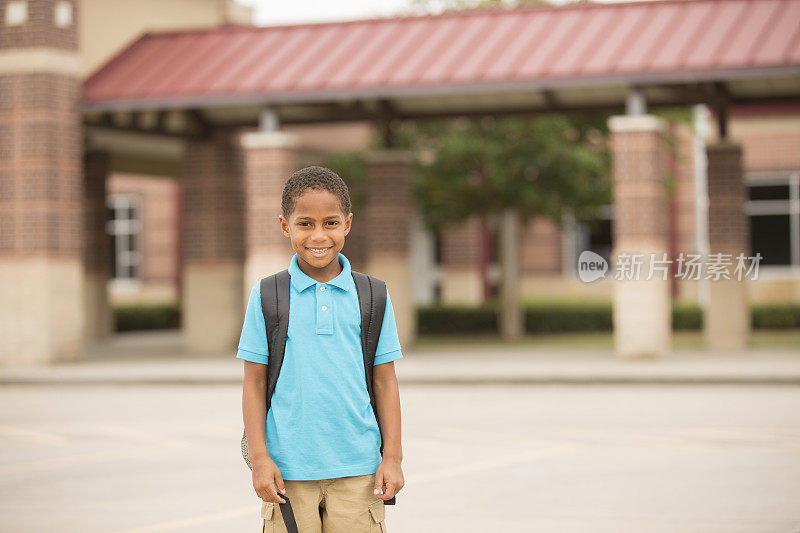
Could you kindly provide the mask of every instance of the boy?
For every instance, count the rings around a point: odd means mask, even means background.
[[[269,357],[260,297],[260,281],[252,287],[236,358],[244,359],[243,415],[254,489],[262,501],[263,532],[287,532],[277,503],[284,503],[281,493],[289,497],[300,533],[385,532],[384,503],[403,487],[400,407],[399,392],[393,362],[402,358],[391,301],[387,293],[386,309],[374,363],[373,388],[378,412],[374,414],[365,381],[358,296],[348,260],[341,252],[353,218],[349,191],[341,178],[328,168],[313,166],[296,171],[284,185],[280,226],[295,252],[288,269],[290,276],[290,314],[285,354],[269,411],[265,414],[266,372]],[[379,451],[381,433],[383,437],[383,457]]]

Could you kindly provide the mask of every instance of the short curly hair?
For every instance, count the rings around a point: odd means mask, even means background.
[[[282,214],[287,220],[295,208],[297,199],[309,189],[328,191],[338,197],[341,209],[345,217],[351,212],[352,206],[348,187],[339,175],[330,169],[322,166],[308,166],[293,173],[285,184],[282,194]]]

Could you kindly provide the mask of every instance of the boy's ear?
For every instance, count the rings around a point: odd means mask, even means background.
[[[349,232],[351,228],[352,218],[353,218],[353,214],[352,212],[347,215],[345,222],[345,234],[346,236]]]
[[[284,215],[279,215],[279,221],[281,228],[281,230],[286,237],[291,237],[289,232],[288,230],[289,226],[288,225],[288,221],[282,216]]]

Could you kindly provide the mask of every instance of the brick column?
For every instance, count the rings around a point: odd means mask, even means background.
[[[521,247],[520,292],[524,295],[551,295],[556,296],[564,294],[565,286],[562,270],[563,258],[563,232],[554,222],[542,216],[532,218],[526,223],[522,237]]]
[[[401,345],[405,349],[412,347],[416,336],[416,314],[414,304],[411,249],[413,205],[411,182],[411,155],[402,150],[386,149],[367,152],[369,178],[365,222],[368,227],[366,239],[368,259],[366,272],[385,281],[391,296]]]
[[[184,341],[187,348],[194,352],[224,352],[235,350],[240,332],[243,313],[242,297],[244,254],[244,204],[241,156],[238,146],[228,135],[216,133],[209,140],[195,140],[187,143],[182,180],[184,191],[182,234],[183,272],[182,304]]]
[[[257,132],[244,133],[240,139],[243,154],[244,168],[246,247],[245,278],[243,298],[246,303],[251,287],[262,278],[287,268],[294,253],[288,238],[281,233],[279,217],[282,213],[281,200],[284,184],[298,167],[298,156],[297,152],[298,140],[295,136],[281,132]]]
[[[480,269],[481,240],[482,234],[481,220],[479,216],[474,216],[458,224],[449,225],[442,230],[442,246],[441,297],[444,304],[459,304],[478,305],[483,302],[483,282]]]
[[[663,356],[669,352],[671,341],[671,320],[669,286],[669,274],[664,281],[658,272],[647,282],[651,253],[659,260],[667,250],[667,196],[664,181],[666,158],[663,121],[656,117],[647,115],[612,116],[608,122],[612,135],[612,178],[614,219],[612,260],[617,265],[620,253],[643,254],[640,280],[614,280],[613,313],[615,352],[619,358],[645,358]]]
[[[706,147],[707,159],[709,249],[710,254],[730,254],[729,279],[709,279],[709,303],[704,316],[704,337],[707,348],[717,350],[741,350],[747,347],[751,328],[747,292],[747,279],[737,280],[733,273],[738,253],[749,255],[749,224],[744,208],[747,197],[747,191],[743,181],[741,145],[722,142]]]
[[[109,157],[107,153],[101,152],[86,153],[84,160],[84,227],[86,242],[84,249],[85,284],[84,289],[85,336],[87,340],[97,340],[109,337],[113,334],[113,311],[109,302],[107,287],[111,274],[111,255],[113,251],[106,227],[110,219],[109,210],[106,205],[107,181]]]
[[[83,352],[84,311],[83,283],[82,144],[80,110],[80,58],[77,46],[77,5],[73,2],[40,1],[14,2],[0,0],[0,168],[0,326],[0,363],[40,363],[79,359]]]

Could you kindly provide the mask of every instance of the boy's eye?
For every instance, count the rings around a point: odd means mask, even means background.
[[[326,223],[331,224],[335,225],[339,223],[336,221],[329,221]],[[309,222],[298,222],[298,225],[303,225],[310,224]]]

